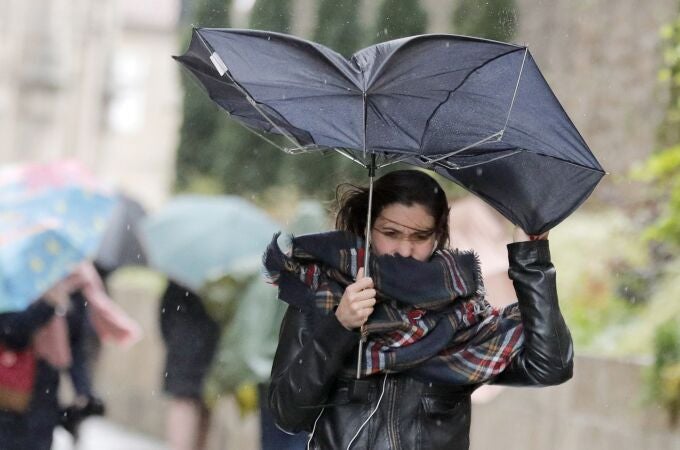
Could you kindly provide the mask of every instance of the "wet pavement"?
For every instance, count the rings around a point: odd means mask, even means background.
[[[56,428],[52,450],[168,450],[167,446],[157,438],[132,431],[107,419],[99,418],[90,418],[81,425],[80,437],[76,445],[70,434],[61,428]]]

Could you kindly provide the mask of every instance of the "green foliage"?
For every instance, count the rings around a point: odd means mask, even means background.
[[[217,139],[223,143],[222,153],[219,158],[213,161],[212,173],[222,186],[224,192],[232,194],[248,194],[260,192],[268,186],[275,185],[279,182],[281,172],[285,170],[286,155],[271,144],[239,124],[230,120],[222,128]],[[289,31],[291,22],[290,7],[291,0],[258,0],[254,5],[250,19],[250,28],[281,32]],[[273,141],[284,142],[278,137],[272,137]]]
[[[213,162],[220,157],[223,149],[222,144],[216,137],[217,133],[227,120],[224,112],[207,99],[196,81],[183,71],[182,76],[182,85],[184,89],[183,110],[183,119],[180,131],[179,145],[177,150],[176,187],[181,190],[187,189],[193,182],[194,178],[210,173]],[[194,4],[194,22],[196,26],[215,27],[226,27],[229,23],[229,14],[230,0],[201,0]],[[182,49],[186,48],[191,37],[191,33],[184,36]]]
[[[619,326],[632,320],[638,312],[639,308],[612,293],[612,280],[590,277],[584,273],[581,279],[583,283],[575,296],[564,299],[562,308],[565,319],[569,325],[576,348],[597,352],[603,350],[610,350],[601,348],[604,344],[601,338],[608,328]]]
[[[358,15],[360,4],[360,0],[319,0],[317,24],[314,32],[313,40],[329,47],[347,57],[357,51],[362,42],[362,31],[359,26]]]
[[[501,41],[509,41],[515,36],[517,25],[517,11],[514,0],[490,0],[482,2],[477,0],[460,0],[453,13],[452,20],[453,31],[459,34],[479,37]]]
[[[673,145],[680,144],[680,15],[678,15],[674,21],[661,28],[661,36],[663,44],[663,66],[659,73],[659,80],[667,86],[669,93],[669,97],[664,120],[659,128],[658,139],[661,147],[665,147]]]
[[[620,339],[611,337],[612,333],[622,326],[635,322],[646,303],[649,292],[625,293],[635,295],[636,299],[624,298],[622,294],[629,285],[629,273],[647,263],[644,245],[637,238],[638,231],[626,215],[618,211],[592,211],[580,210],[551,232],[550,245],[554,264],[557,269],[557,285],[561,309],[570,328],[578,352],[585,351],[599,354],[616,352]]]
[[[654,340],[654,362],[646,374],[647,390],[648,398],[664,406],[668,412],[670,424],[675,425],[680,414],[680,321],[676,318],[667,321],[656,329]]]
[[[665,242],[675,246],[680,246],[680,143],[651,156],[644,166],[634,172],[634,176],[639,179],[653,182],[659,189],[660,198],[666,202],[662,212],[654,224],[646,230],[645,237],[653,240]]]
[[[669,92],[669,99],[664,119],[659,128],[658,137],[659,144],[663,149],[653,154],[643,167],[635,172],[633,176],[646,181],[651,181],[660,191],[660,200],[666,203],[656,223],[647,230],[646,237],[659,241],[666,242],[676,246],[680,246],[680,14],[673,22],[663,27],[661,33],[664,45],[664,64],[659,73],[659,79],[665,84]]]
[[[408,36],[422,34],[426,31],[427,25],[427,13],[420,5],[418,0],[383,0],[379,10],[374,41],[377,42],[390,40]]]
[[[250,21],[250,28],[255,29],[260,29],[288,33],[290,33],[292,4],[292,0],[258,0],[255,4],[252,11]]]

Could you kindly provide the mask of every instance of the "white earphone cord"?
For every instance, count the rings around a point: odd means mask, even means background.
[[[363,429],[377,411],[384,395],[385,390],[385,386],[388,374],[385,374],[382,385],[381,392],[377,402],[376,406],[365,421],[364,421],[348,444],[346,450],[349,450],[351,446],[357,438]],[[311,442],[314,435],[317,424],[319,420],[325,409],[324,407],[321,411],[315,420],[313,427],[308,439],[307,446],[307,450],[311,450]]]
[[[385,374],[382,385],[381,392],[377,402],[376,406],[365,421],[364,421],[346,447],[346,450],[349,450],[351,446],[358,437],[360,433],[370,420],[377,411],[380,405],[385,392],[385,386],[388,374]]]

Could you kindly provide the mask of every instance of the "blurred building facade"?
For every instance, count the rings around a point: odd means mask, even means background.
[[[178,0],[159,0],[140,2],[124,0],[34,0],[27,2],[17,0],[1,0],[2,13],[0,19],[0,164],[31,161],[45,161],[57,158],[77,158],[106,180],[150,206],[159,205],[168,194],[173,177],[176,132],[179,122],[180,89],[177,72],[170,57],[177,49]]]

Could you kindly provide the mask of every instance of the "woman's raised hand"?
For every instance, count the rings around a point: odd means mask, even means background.
[[[364,277],[364,269],[360,268],[357,274],[356,282],[347,286],[335,313],[337,318],[343,326],[349,330],[355,329],[361,327],[372,313],[374,309],[376,292],[374,288],[373,282],[370,277]]]

